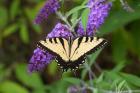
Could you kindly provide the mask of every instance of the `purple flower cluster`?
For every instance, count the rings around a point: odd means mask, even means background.
[[[48,38],[58,37],[62,37],[67,38],[71,36],[72,36],[72,34],[69,29],[68,26],[60,23],[57,23],[53,30],[48,34]]]
[[[83,35],[92,36],[96,33],[95,32],[103,23],[108,14],[109,11],[111,7],[111,3],[107,2],[105,1],[107,0],[89,0],[88,5],[87,3],[88,8],[89,6],[90,12],[88,16],[88,19],[86,31],[85,32],[81,22],[79,23],[79,27],[77,31],[77,35],[80,36],[85,36]],[[33,55],[30,60],[28,67],[29,72],[37,71],[42,69],[49,63],[54,59],[54,56],[50,54],[47,52],[42,51],[40,48],[36,48],[34,51]],[[37,24],[40,24],[43,20],[48,18],[48,15],[54,12],[56,12],[59,7],[59,3],[58,0],[48,0],[45,5],[40,11],[35,20],[36,25]],[[48,34],[46,38],[61,37],[67,38],[71,36],[72,38],[73,36],[68,26],[60,23],[57,23],[53,30]]]
[[[87,35],[89,36],[93,36],[95,33],[98,28],[99,30],[99,28],[103,23],[105,19],[108,15],[108,13],[111,7],[112,3],[108,2],[105,1],[107,0],[97,0],[99,1],[95,0],[89,0],[88,4],[86,5],[90,8],[90,12],[88,18],[87,27],[85,32],[84,29],[80,21],[79,26],[79,28],[77,32],[79,36]]]
[[[38,15],[37,15],[35,20],[34,21],[35,24],[40,24],[42,21],[47,19],[50,14],[56,12],[57,10],[60,6],[58,0],[47,0],[47,1],[44,6],[40,11]]]
[[[33,55],[30,60],[30,62],[28,66],[28,72],[30,72],[30,73],[34,71],[38,71],[44,68],[47,64],[51,62],[51,60],[55,59],[53,58],[55,57],[47,52],[42,51],[40,48],[36,48],[34,51]],[[67,26],[68,25],[60,24],[62,23],[57,23],[53,30],[48,34],[47,38],[59,37],[63,37],[66,38],[70,36],[72,36],[72,34],[69,30]]]
[[[45,54],[40,48],[36,48],[34,51],[33,55],[30,60],[30,62],[28,66],[28,72],[30,73],[34,71],[38,71],[45,67],[49,62],[50,64],[50,62],[53,58],[54,57],[50,54],[46,52]]]

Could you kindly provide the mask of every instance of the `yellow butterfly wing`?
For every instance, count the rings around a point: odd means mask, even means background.
[[[58,63],[63,70],[66,71],[70,68],[72,70],[76,69],[78,68],[80,64],[84,63],[85,57],[85,55],[89,54],[96,51],[98,49],[102,47],[107,43],[106,40],[102,39],[103,38],[97,39],[97,37],[78,37],[80,38],[76,38],[72,43],[71,48],[68,42],[69,41],[64,38],[51,38],[44,40],[39,41],[38,46],[44,50],[46,50],[51,53],[57,57]]]
[[[86,54],[89,54],[94,52],[98,49],[101,48],[107,43],[106,40],[105,40],[102,38],[97,39],[97,37],[79,37],[81,38],[77,38],[74,40],[71,48],[70,59],[71,62],[77,61],[77,60],[82,58],[80,57],[85,57]]]
[[[69,46],[68,41],[64,38],[49,38],[45,40],[40,40],[38,44],[38,46],[44,50],[49,52],[54,55],[58,57],[66,62],[70,61],[69,60]]]

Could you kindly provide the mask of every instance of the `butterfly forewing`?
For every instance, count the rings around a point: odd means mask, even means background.
[[[50,51],[50,53],[52,53],[58,57],[61,57],[64,61],[68,62],[69,60],[69,45],[67,40],[63,38],[50,38],[48,39],[39,41],[39,43],[38,43],[40,47],[44,49],[45,47],[45,50]]]
[[[83,57],[87,54],[89,54],[93,52],[99,48],[103,47],[106,42],[105,40],[101,38],[99,39],[96,38],[98,37],[82,37],[75,39],[73,42],[71,49],[70,60],[73,62],[80,58],[81,57]]]

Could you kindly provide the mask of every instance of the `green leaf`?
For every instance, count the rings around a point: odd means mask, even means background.
[[[33,24],[33,21],[35,18],[37,14],[38,13],[35,13],[39,11],[35,11],[35,9],[24,8],[24,10],[31,24],[32,22]]]
[[[11,18],[14,19],[17,15],[19,11],[20,4],[20,0],[14,0],[11,5],[10,10]]]
[[[87,74],[88,70],[87,69],[83,69],[82,72],[81,76],[82,78],[83,80]]]
[[[72,14],[71,19],[72,25],[75,23],[78,17],[78,12],[74,12],[76,13]]]
[[[40,74],[34,73],[30,74],[27,72],[27,68],[25,67],[28,66],[24,64],[20,64],[18,65],[17,65],[15,70],[16,76],[18,79],[19,80],[24,84],[27,86],[31,87],[35,89],[43,89],[43,87],[44,89],[43,84],[39,75]]]
[[[93,93],[99,93],[98,88],[94,88],[93,91]]]
[[[6,81],[0,84],[0,93],[29,93],[25,88],[21,86],[16,83],[10,81]]]
[[[0,67],[0,82],[4,80],[6,72],[6,69],[4,68],[4,64],[1,64]]]
[[[35,32],[38,32],[36,33],[41,34],[41,27],[38,25],[32,24],[32,26]]]
[[[100,49],[98,50],[94,53],[90,55],[88,55],[89,63],[90,66],[92,66],[92,65],[95,61],[103,49]]]
[[[88,20],[88,17],[90,9],[89,8],[85,8],[87,9],[83,9],[85,10],[83,11],[81,16],[82,26],[84,27],[84,31],[86,31],[87,24]]]
[[[64,81],[65,80],[61,80],[57,82],[56,82],[51,86],[50,90],[51,91],[47,93],[56,93],[57,90],[57,93],[67,93],[67,90],[70,85],[69,83]],[[54,88],[55,88],[55,89],[54,90]]]
[[[127,30],[129,31],[124,31],[128,33],[126,34],[129,35],[128,40],[127,38],[127,43],[129,48],[131,51],[132,52],[136,54],[137,55],[139,55],[139,60],[140,58],[140,43],[139,42],[140,38],[139,34],[140,36],[139,26],[140,28],[139,23],[140,25],[140,20],[137,20],[132,23],[134,24],[129,25],[131,29]]]
[[[110,89],[110,83],[104,80],[100,82],[96,82],[96,78],[94,81],[95,81],[94,86],[96,86],[97,89],[98,87],[98,91],[102,91],[102,92],[98,92],[100,93],[104,93],[103,92],[102,89],[108,89],[106,90]]]
[[[52,61],[50,65],[49,63],[48,71],[50,75],[55,75],[57,71],[57,63],[53,61]]]
[[[96,82],[99,83],[103,81],[104,73],[100,73],[102,74],[97,78]]]
[[[112,53],[113,56],[113,59],[115,63],[119,63],[127,61],[126,60],[126,55],[127,51],[126,47],[127,47],[125,42],[124,37],[122,34],[123,31],[121,30],[119,30],[113,33],[113,36],[112,43],[113,41],[112,46],[113,55]],[[118,38],[119,35],[119,40]]]
[[[121,91],[125,85],[126,83],[126,81],[124,80],[120,82],[118,86],[118,90],[120,90]]]
[[[140,10],[138,6],[137,8],[133,9],[136,11],[134,12],[129,13],[131,12],[127,12],[122,9],[119,11],[112,11],[114,12],[110,13],[110,17],[107,18],[107,20],[105,20],[105,22],[102,26],[100,30],[100,35],[103,35],[111,32],[114,31],[119,28],[124,26],[130,22],[132,21],[140,18]]]
[[[57,81],[53,83],[50,85],[45,85],[46,89],[46,93],[67,93],[68,87],[70,87],[72,85],[66,81],[62,80],[58,80],[60,81]]]
[[[33,21],[38,13],[42,7],[43,5],[44,7],[45,1],[43,1],[38,4],[33,8],[29,8],[25,7],[24,10],[31,23],[33,23]]]
[[[121,76],[129,83],[130,83],[135,86],[140,87],[140,78],[134,75],[124,73],[120,73],[120,77]]]
[[[26,24],[23,24],[23,22],[20,26],[20,34],[19,32],[21,40],[25,43],[28,44],[29,42],[29,35],[28,30]]]
[[[83,5],[87,4],[88,2],[88,0],[84,0],[82,4]]]
[[[68,17],[72,14],[82,9],[88,7],[84,5],[80,5],[82,6],[78,6],[70,10],[70,11],[66,13],[66,17]]]
[[[67,77],[69,78],[63,78],[62,80],[72,84],[80,84],[81,82],[81,80],[77,78]]]
[[[108,80],[112,81],[117,80],[121,80],[122,79],[118,73],[117,72],[109,71],[105,71],[104,74],[105,79]]]
[[[95,61],[99,54],[101,53],[102,49],[99,50],[92,54],[87,56],[89,60],[88,61],[89,66],[93,66],[92,65]],[[88,69],[85,69],[83,70],[81,76],[83,80],[86,75],[88,71]]]
[[[65,78],[72,76],[71,75],[71,71],[68,70],[67,72],[63,73],[62,77]]]
[[[46,2],[44,1],[40,2],[39,5],[38,3],[36,7],[32,8],[26,8],[28,7],[24,8],[24,10],[30,22],[31,23],[34,30],[36,32],[39,34],[41,33],[41,27],[38,25],[33,24],[33,22],[38,12],[44,4]]]
[[[17,31],[18,25],[17,24],[13,24],[8,27],[3,31],[3,35],[1,36],[6,37],[7,37],[11,35],[12,34]]]
[[[120,82],[125,81],[118,78],[117,78],[113,80],[111,80],[111,84],[110,89],[114,89],[118,88],[118,87],[120,83]]]
[[[34,89],[32,93],[46,93],[44,90],[40,89]]]
[[[126,64],[125,63],[127,62],[122,62],[124,61],[121,62],[114,67],[112,71],[117,72],[121,71],[125,66]]]
[[[3,27],[4,29],[4,27],[7,23],[8,19],[8,14],[6,8],[0,6],[0,19],[1,17],[0,22],[0,31]]]

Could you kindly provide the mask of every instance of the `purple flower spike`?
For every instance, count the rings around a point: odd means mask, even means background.
[[[71,36],[72,36],[72,34],[69,29],[68,26],[60,23],[57,23],[53,30],[51,30],[53,31],[48,34],[48,38],[57,37],[62,37],[67,38]]]
[[[43,8],[42,8],[34,21],[35,24],[39,24],[45,19],[46,20],[48,18],[49,14],[56,12],[59,7],[60,7],[59,2],[58,0],[47,0],[47,1]]]
[[[81,22],[80,21],[79,26],[77,31],[77,35],[80,36],[84,36],[85,34],[85,32]]]
[[[28,66],[28,72],[30,73],[34,71],[39,71],[43,69],[46,65],[50,63],[53,58],[54,57],[50,54],[46,52],[46,53],[41,50],[40,48],[36,48],[34,51],[33,55],[30,60],[30,62]]]
[[[106,2],[106,0],[89,0],[88,4],[87,5],[90,9],[90,13],[89,13],[87,25],[86,32],[85,34],[84,29],[82,26],[81,21],[79,24],[79,30],[78,28],[77,32],[79,36],[83,36],[83,34],[85,35],[92,36],[94,35],[97,29],[99,29],[99,27],[103,24],[105,19],[108,15],[108,13],[112,5],[112,3],[110,2]]]
[[[50,52],[43,52],[40,48],[36,48],[34,51],[33,55],[30,60],[30,62],[28,66],[28,70],[30,73],[34,71],[40,71],[41,70],[54,59],[54,56],[50,54],[48,53]],[[48,34],[47,38],[60,37],[69,38],[67,37],[72,36],[72,34],[69,30],[67,26],[68,25],[64,25],[60,23],[59,22],[49,34]]]

